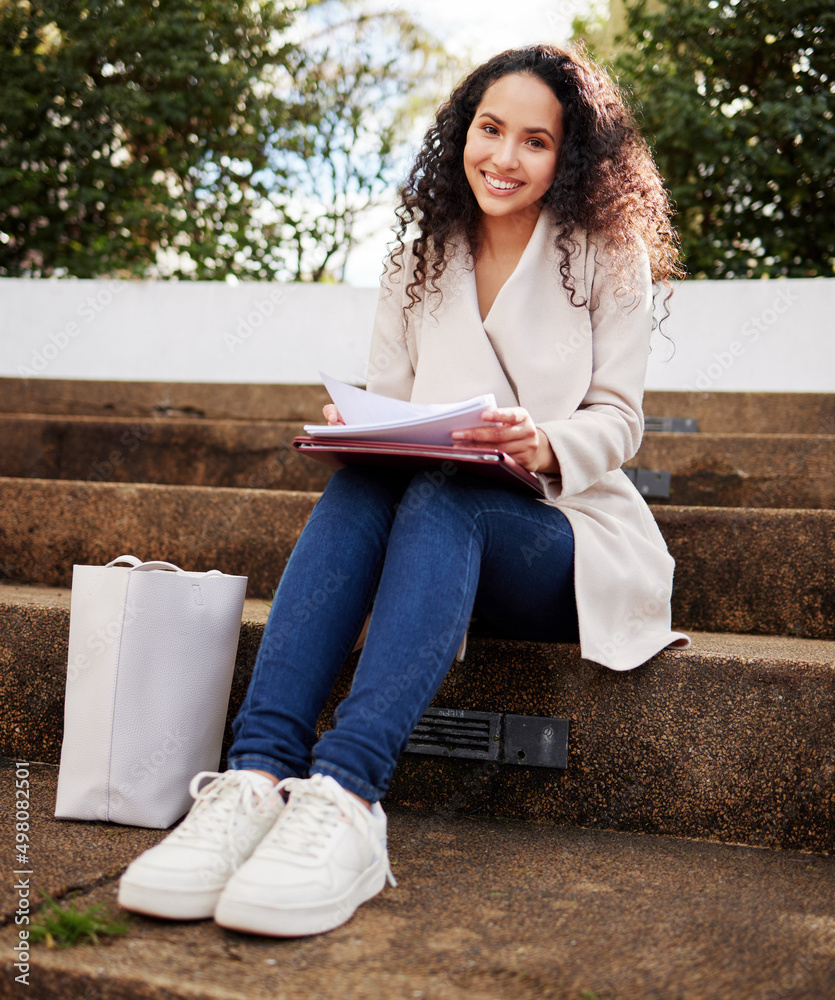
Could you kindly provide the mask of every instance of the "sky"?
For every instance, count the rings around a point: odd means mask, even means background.
[[[412,13],[445,40],[450,51],[469,50],[477,63],[507,48],[545,41],[559,43],[567,41],[573,17],[586,11],[590,5],[584,0],[488,0],[421,0]]]
[[[447,50],[461,57],[464,63],[474,67],[502,50],[538,42],[565,44],[569,37],[573,18],[579,14],[586,14],[595,4],[595,0],[420,0],[409,7],[411,14],[445,42]],[[390,226],[393,221],[394,194],[391,205],[376,212],[364,223],[373,233],[353,250],[346,271],[346,281],[352,285],[366,287],[378,285],[387,240],[391,239]],[[375,0],[367,0],[366,6],[373,10],[393,5]],[[417,130],[419,135],[424,131],[425,124]]]

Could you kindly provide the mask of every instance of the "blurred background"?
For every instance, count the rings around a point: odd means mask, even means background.
[[[809,284],[835,275],[835,11],[830,0],[521,0],[425,0],[413,8],[366,0],[0,0],[0,280],[0,311],[0,375],[99,376],[111,371],[112,338],[137,337],[128,319],[138,311],[166,354],[172,330],[194,327],[200,302],[212,304],[198,322],[216,326],[220,361],[239,361],[253,345],[242,335],[264,282],[281,282],[285,297],[274,323],[291,313],[295,332],[311,329],[296,314],[315,308],[321,320],[312,329],[320,339],[347,313],[358,330],[371,322],[372,298],[318,300],[315,307],[295,287],[302,283],[374,290],[391,233],[398,190],[434,110],[464,73],[497,51],[534,42],[583,45],[620,80],[639,118],[675,204],[687,278],[678,301],[688,303],[672,320],[673,339],[685,349],[671,387],[696,387],[699,375],[714,388],[741,388],[765,337],[782,345],[769,364],[784,369],[792,345],[823,352],[813,376],[792,388],[833,388],[819,369],[832,363],[831,283]],[[248,284],[243,298],[208,292],[196,302],[158,290],[170,282]],[[158,286],[135,301],[99,284],[70,291],[30,280],[55,278]],[[742,291],[743,279],[789,278],[787,291]],[[687,354],[694,308],[706,338],[694,355]],[[252,380],[255,371],[224,372],[216,357],[211,376]],[[292,380],[287,364],[271,357],[280,380]],[[731,279],[739,290],[730,297],[712,285]],[[663,341],[653,363],[670,360]],[[108,299],[106,324],[96,302]],[[155,377],[188,377],[161,369]]]

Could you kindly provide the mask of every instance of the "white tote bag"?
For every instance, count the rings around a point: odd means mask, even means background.
[[[64,729],[55,814],[57,818],[110,821],[130,825],[165,829],[187,811],[192,801],[187,788],[193,775],[202,770],[218,770],[248,577],[224,575],[219,571],[187,572],[167,562],[142,562],[134,556],[121,556],[105,566],[73,566]]]

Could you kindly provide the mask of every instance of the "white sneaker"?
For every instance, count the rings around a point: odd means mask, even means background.
[[[265,794],[259,797],[256,779],[245,772],[230,770],[223,773],[201,772],[192,779],[189,790],[195,801],[182,823],[158,845],[146,851],[130,864],[120,880],[118,903],[126,909],[170,919],[204,919],[212,916],[221,893],[229,878],[252,853],[274,824],[284,805],[281,795],[264,785]],[[201,781],[206,778],[214,779],[200,789]]]
[[[307,779],[287,778],[278,787],[289,791],[289,800],[278,821],[247,862],[231,877],[219,900],[215,914],[216,923],[229,928],[261,934],[290,937],[317,934],[330,930],[348,921],[360,905],[381,891],[387,878],[392,886],[396,885],[389,863],[386,842],[386,817],[378,802],[369,810],[329,776],[315,774]]]

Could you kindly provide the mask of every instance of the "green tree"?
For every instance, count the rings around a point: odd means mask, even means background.
[[[385,103],[409,93],[409,80],[390,56],[395,46],[415,53],[406,73],[428,58],[430,47],[410,22],[391,13],[363,22],[344,3],[301,0],[0,0],[0,275],[226,277],[325,277],[327,264],[351,245],[357,213],[375,198],[394,158],[394,137],[403,109]],[[338,11],[342,21],[325,19],[331,32],[341,22],[340,49],[319,43],[304,21],[319,8]],[[321,180],[329,168],[333,174],[328,185]]]
[[[279,223],[278,233],[287,260],[287,276],[299,280],[341,277],[360,222],[369,209],[389,199],[393,185],[406,173],[404,138],[416,115],[439,99],[438,81],[454,64],[437,43],[400,11],[355,15],[351,4],[327,3],[309,10],[300,22],[302,43],[288,56],[278,91],[285,102],[285,117],[270,149],[269,164],[277,180],[271,186],[269,202]]]
[[[0,118],[0,240],[0,273],[89,277],[104,274],[145,274],[160,253],[188,251],[202,277],[218,261],[228,260],[247,223],[251,177],[264,160],[262,142],[270,101],[256,87],[266,67],[281,57],[280,36],[291,20],[287,11],[267,2],[243,4],[230,0],[3,0],[0,10],[0,74],[3,108]]]
[[[678,210],[677,219],[688,272],[702,278],[833,275],[835,270],[835,104],[835,9],[830,0],[676,0],[662,3],[627,2],[626,30],[616,39],[613,65],[622,83],[634,92],[660,169]]]

